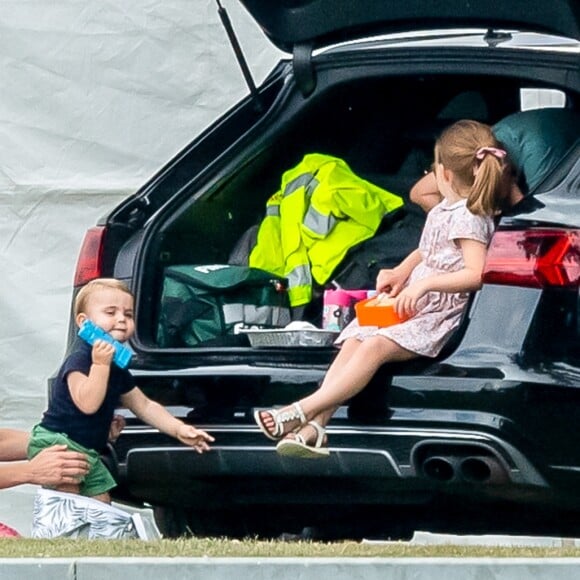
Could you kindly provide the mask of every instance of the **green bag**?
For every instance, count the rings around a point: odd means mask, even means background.
[[[283,327],[291,321],[286,281],[264,270],[243,266],[221,265],[179,265],[165,268],[160,310],[157,341],[160,347],[175,347],[196,346],[209,341],[214,345],[225,345],[232,344],[231,338],[239,326],[264,328]]]

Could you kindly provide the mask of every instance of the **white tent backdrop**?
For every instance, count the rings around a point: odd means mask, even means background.
[[[80,243],[87,228],[143,182],[213,120],[248,92],[219,18],[215,0],[108,0],[99,3],[86,0],[0,0],[0,269],[0,427],[30,428],[40,417],[46,402],[46,380],[60,363],[64,349],[73,274]],[[261,82],[280,56],[236,0],[224,1],[257,84]],[[16,491],[0,491],[0,520],[18,527],[26,535],[30,512],[21,508],[27,486]]]

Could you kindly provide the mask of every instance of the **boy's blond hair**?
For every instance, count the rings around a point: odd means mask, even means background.
[[[122,281],[112,278],[99,278],[91,281],[81,288],[81,289],[77,295],[74,304],[74,316],[76,317],[81,313],[85,312],[90,296],[96,292],[106,289],[110,289],[119,290],[128,294],[134,298],[133,294],[127,285]]]

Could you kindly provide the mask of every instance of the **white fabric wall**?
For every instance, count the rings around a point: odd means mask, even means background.
[[[74,267],[85,229],[140,185],[206,126],[248,92],[220,21],[215,0],[102,0],[0,0],[0,427],[30,428],[40,417],[45,405],[46,379],[60,363],[64,348]],[[236,0],[224,0],[257,84],[261,82],[280,56]],[[30,485],[17,490],[0,492],[0,520],[17,527],[23,534],[28,532]]]

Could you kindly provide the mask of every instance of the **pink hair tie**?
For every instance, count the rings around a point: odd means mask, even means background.
[[[501,160],[501,159],[505,158],[507,154],[505,150],[493,147],[482,147],[476,151],[475,157],[480,160],[483,160],[486,154],[490,154]]]

